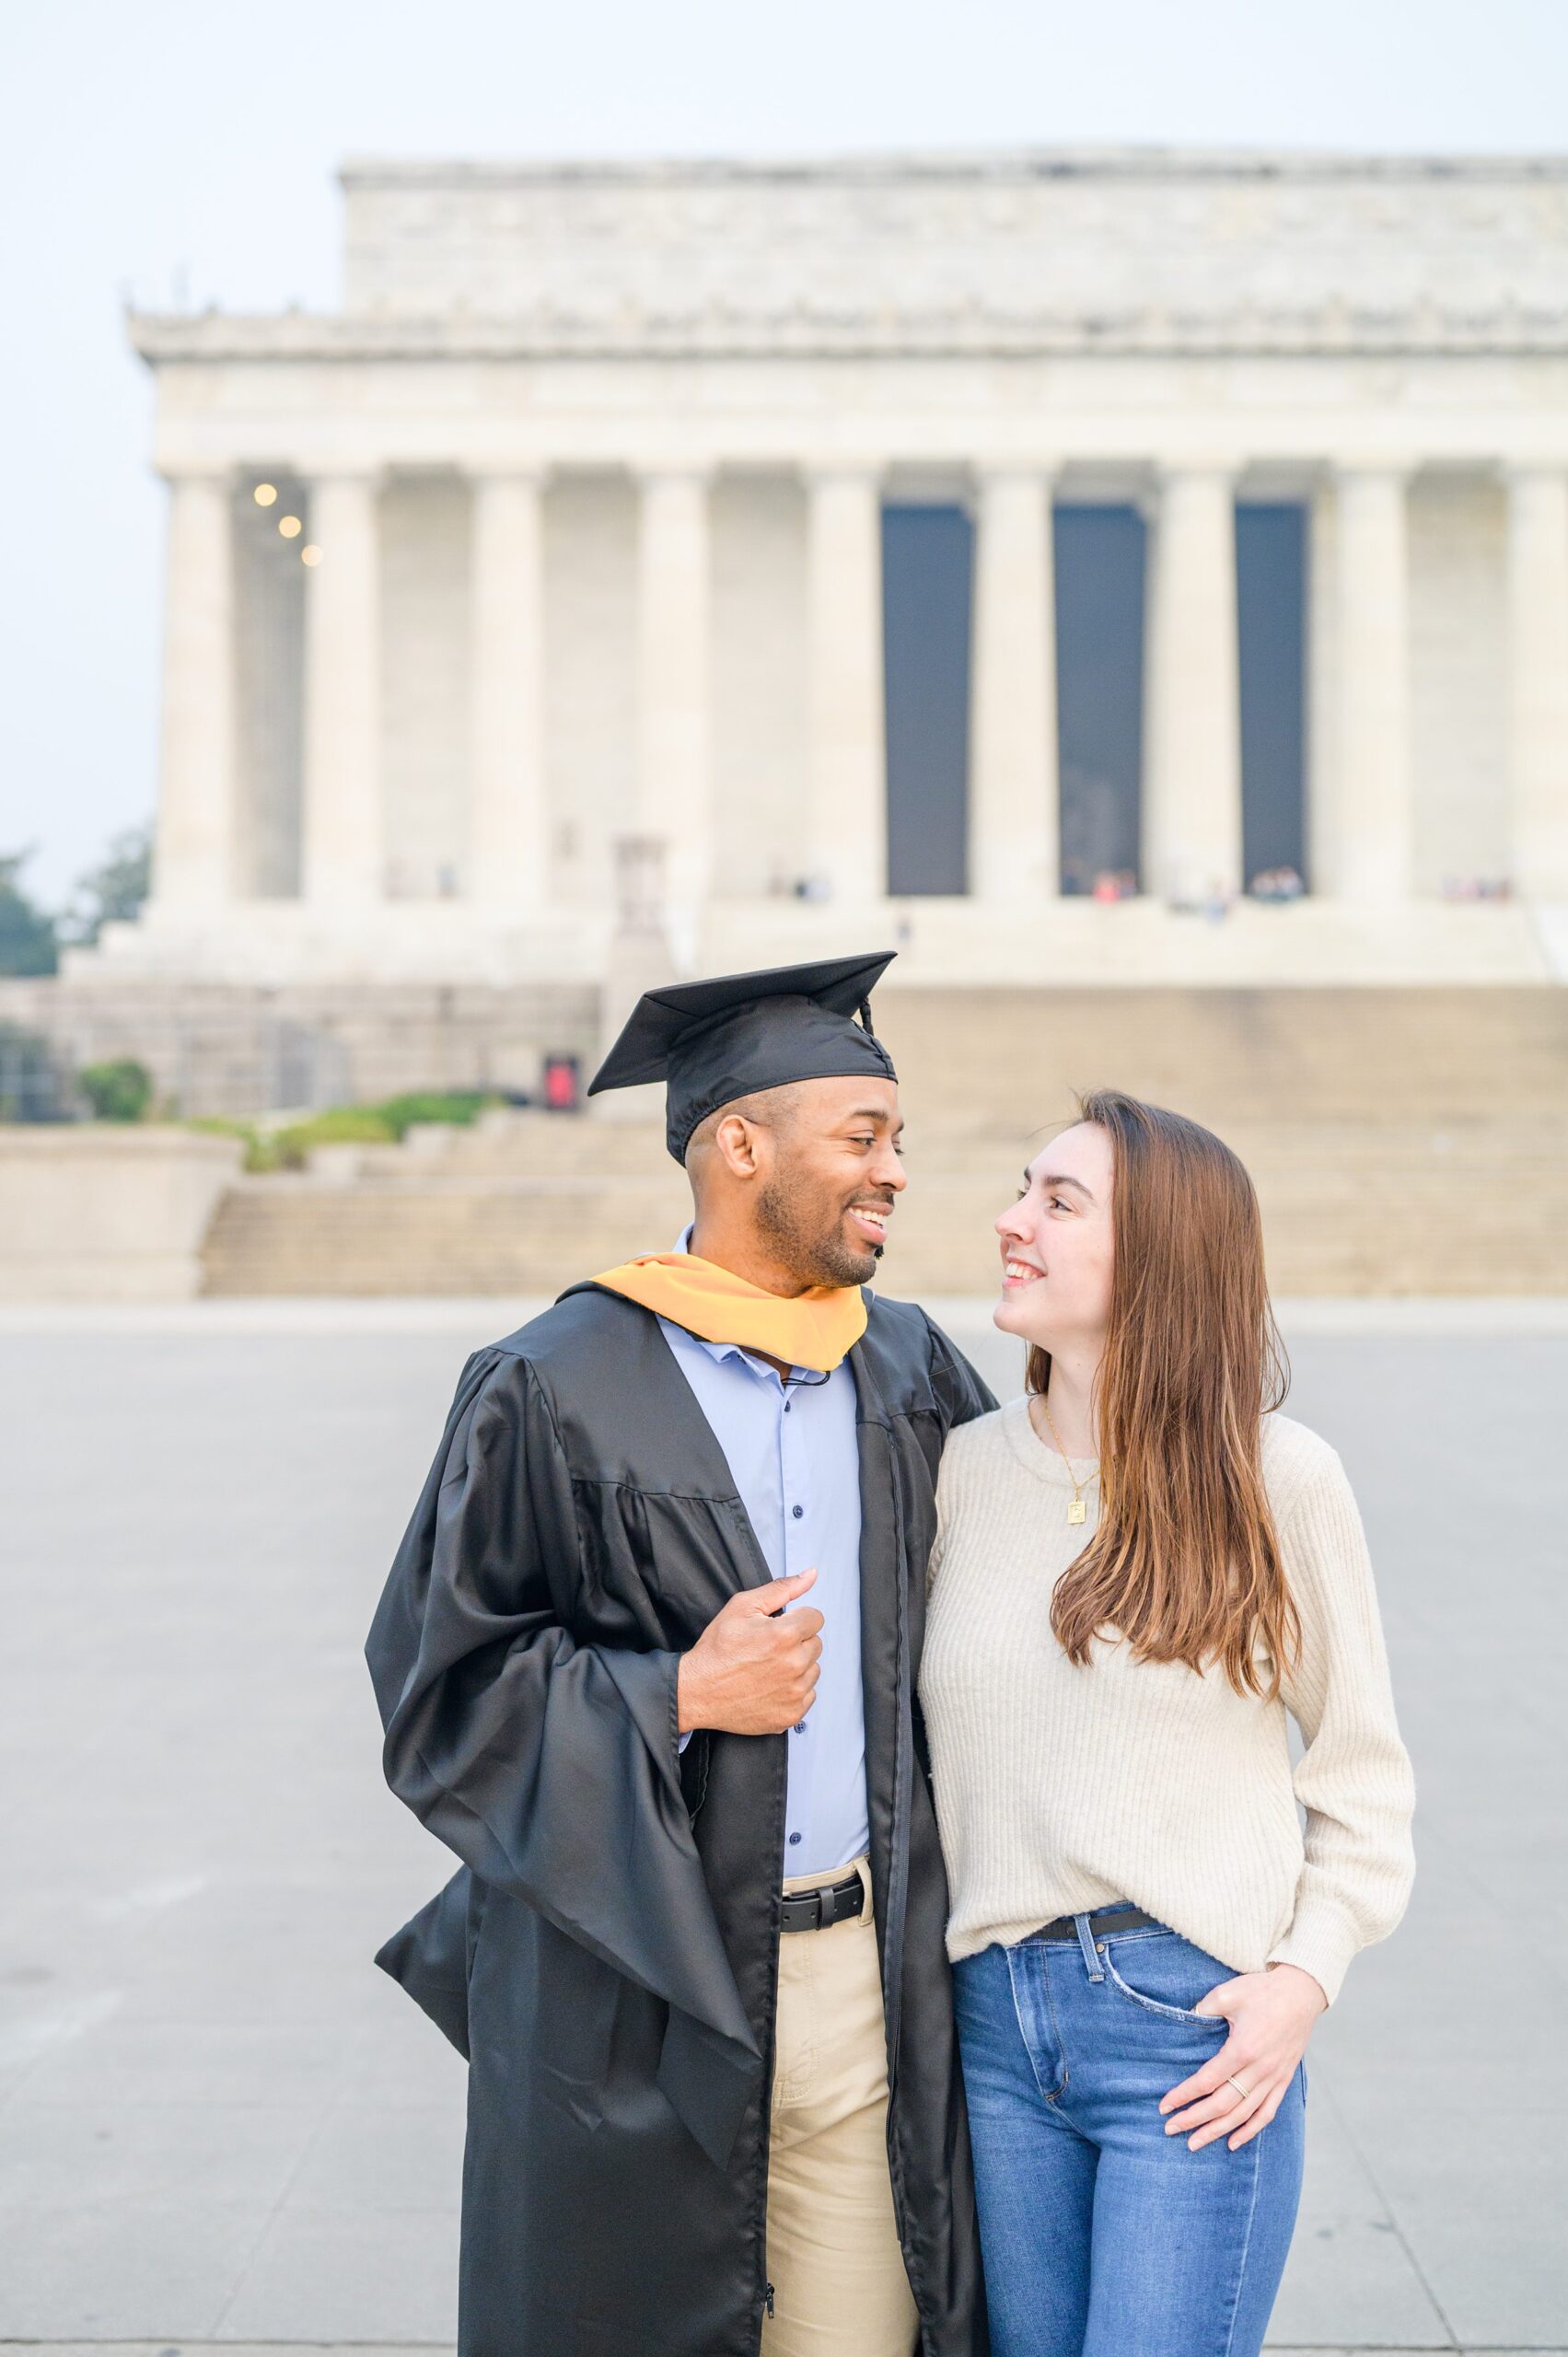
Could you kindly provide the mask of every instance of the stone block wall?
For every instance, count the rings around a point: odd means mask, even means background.
[[[623,476],[576,475],[551,486],[545,499],[545,761],[548,776],[559,783],[554,797],[552,891],[563,901],[610,906],[613,900],[612,840],[634,825],[635,511],[633,486]]]
[[[455,472],[395,477],[382,494],[382,769],[387,890],[391,899],[457,897],[465,888],[471,758],[470,691],[471,506],[468,487]]]
[[[738,476],[719,482],[713,509],[714,727],[713,758],[714,885],[721,893],[759,898],[796,877],[802,865],[799,819],[808,788],[806,496],[798,480],[771,476]]]
[[[1419,893],[1438,893],[1448,879],[1504,877],[1507,872],[1505,504],[1502,485],[1474,475],[1446,477],[1435,474],[1413,483],[1410,496],[1411,753],[1415,785],[1414,887]]]
[[[186,1115],[250,1115],[260,1111],[371,1101],[412,1089],[539,1090],[543,1056],[560,1051],[578,1056],[586,1082],[598,1062],[599,1012],[598,986],[440,987],[416,984],[296,984],[272,989],[131,977],[67,975],[41,981],[0,981],[0,1020],[45,1036],[68,1066],[132,1056],[149,1067],[158,1098]]]

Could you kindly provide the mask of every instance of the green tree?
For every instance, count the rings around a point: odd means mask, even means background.
[[[30,849],[0,857],[0,974],[14,976],[49,975],[57,970],[59,944],[54,919],[34,902],[20,882],[21,871],[32,854]]]
[[[104,862],[77,879],[74,902],[62,923],[61,936],[74,946],[89,946],[96,942],[104,923],[134,919],[147,898],[150,887],[151,831],[145,826],[123,830],[112,839]]]
[[[153,1092],[153,1081],[145,1067],[134,1059],[120,1059],[84,1066],[77,1074],[77,1087],[91,1106],[94,1117],[104,1121],[139,1122],[147,1113]]]

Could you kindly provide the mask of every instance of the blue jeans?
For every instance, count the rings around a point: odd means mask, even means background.
[[[1148,1929],[1095,1941],[1083,1916],[1075,1944],[1028,1938],[1007,1949],[994,1945],[955,1967],[956,2007],[973,2148],[993,2357],[1258,2357],[1291,2240],[1302,2177],[1305,2075],[1299,2069],[1272,2124],[1234,2154],[1223,2137],[1193,2154],[1184,2136],[1166,2137],[1159,2099],[1221,2049],[1229,2026],[1192,2010],[1231,1970],[1166,1928]]]

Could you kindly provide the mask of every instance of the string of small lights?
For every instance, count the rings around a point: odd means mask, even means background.
[[[255,505],[263,509],[271,508],[279,499],[278,486],[263,481],[254,486],[252,495]],[[304,529],[303,520],[290,512],[278,518],[277,529],[282,537],[291,541],[300,537]],[[300,559],[305,565],[313,567],[321,562],[322,551],[319,545],[308,542],[300,548]]]

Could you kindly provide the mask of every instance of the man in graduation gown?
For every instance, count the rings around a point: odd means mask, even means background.
[[[570,1288],[547,1313],[470,1360],[367,1643],[391,1787],[463,1863],[455,1879],[379,1956],[470,2060],[459,2343],[470,2357],[974,2357],[986,2346],[970,2167],[943,1937],[947,1899],[915,1693],[937,1467],[947,1432],[995,1404],[974,1371],[917,1306],[864,1294],[900,1189],[895,1072],[870,1028],[868,992],[890,959],[877,955],[671,987],[644,998],[593,1087],[667,1081],[668,1148],[691,1176],[697,1219],[675,1253],[651,1254]]]

